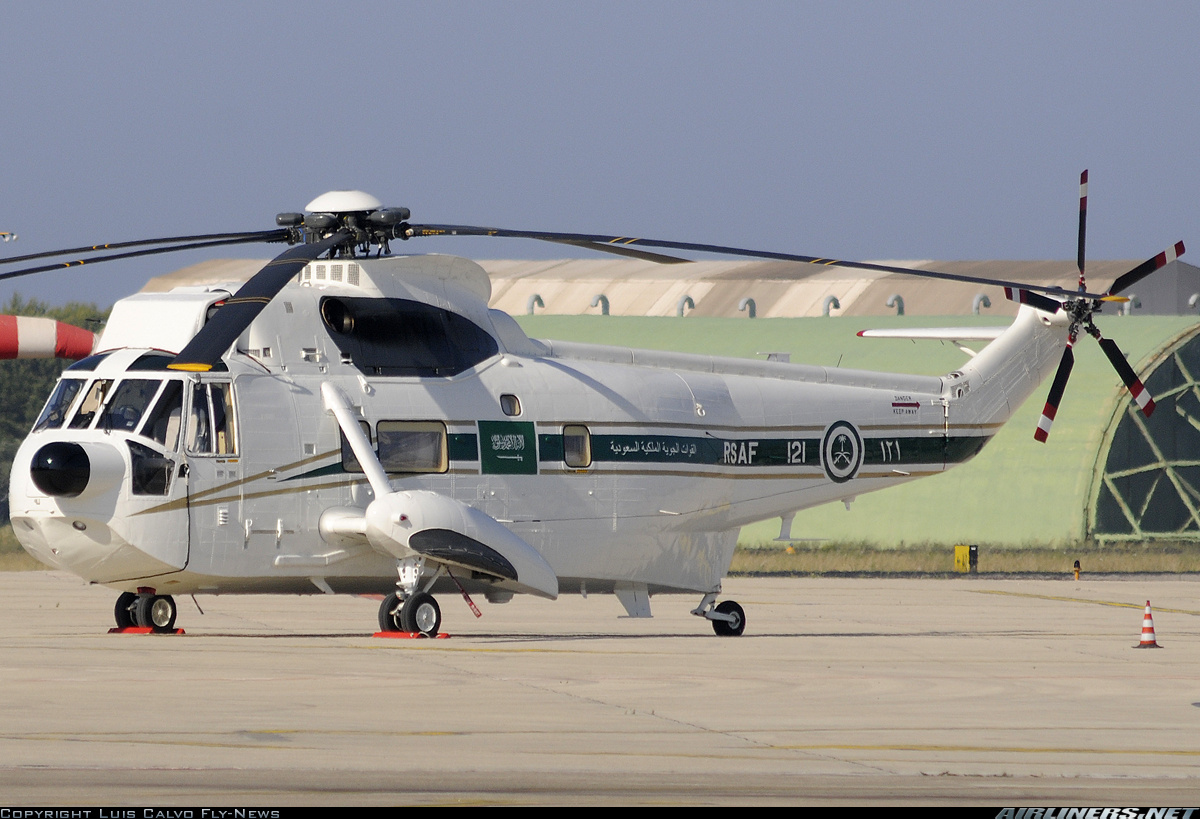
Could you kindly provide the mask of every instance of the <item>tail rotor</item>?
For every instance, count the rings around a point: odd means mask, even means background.
[[[1093,316],[1102,309],[1104,302],[1121,302],[1129,300],[1120,294],[1141,280],[1173,261],[1185,252],[1183,242],[1177,243],[1118,277],[1105,293],[1098,295],[1087,293],[1085,266],[1085,253],[1088,171],[1084,170],[1080,177],[1080,195],[1077,255],[1078,277],[1078,290],[1063,303],[1048,296],[1017,288],[1005,287],[1005,294],[1010,300],[1029,305],[1049,313],[1066,312],[1070,318],[1067,343],[1034,436],[1037,441],[1046,442],[1052,424],[1055,418],[1074,363],[1073,347],[1082,331],[1094,337],[1145,416],[1149,418],[1155,407],[1155,402],[1115,342],[1103,337],[1093,321]]]

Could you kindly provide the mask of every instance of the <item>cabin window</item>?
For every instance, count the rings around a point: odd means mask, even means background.
[[[68,426],[73,429],[83,429],[89,427],[103,404],[112,382],[110,379],[98,379],[91,384],[79,405],[75,416]]]
[[[380,421],[377,425],[377,441],[380,461],[387,473],[439,473],[448,471],[448,458],[447,435],[445,424],[441,422]]]
[[[183,384],[179,381],[168,381],[154,408],[148,417],[142,430],[142,435],[155,441],[169,450],[177,450],[182,419]]]
[[[521,414],[521,405],[518,397],[511,394],[504,394],[500,396],[500,402],[501,408],[505,415],[510,416],[517,416]]]
[[[132,431],[137,427],[143,416],[158,390],[162,382],[156,379],[125,379],[119,384],[106,404],[101,423],[103,429],[119,431]]]
[[[326,329],[345,360],[349,360],[364,374],[389,376],[446,377],[458,374],[497,354],[499,346],[489,333],[465,317],[436,306],[408,299],[388,298],[326,297],[321,301],[320,312]]]
[[[341,440],[342,467],[345,472],[356,473],[361,473],[364,471],[362,466],[357,457],[354,453],[344,433],[339,429]],[[360,420],[358,423],[368,441],[371,442],[371,428],[369,422]]]
[[[590,432],[586,426],[578,425],[566,425],[563,430],[563,441],[564,461],[568,467],[577,468],[585,468],[591,465],[592,460],[590,444]]]
[[[56,429],[62,426],[76,397],[79,393],[85,382],[79,379],[64,379],[59,382],[33,428],[34,433],[45,429]]]
[[[229,455],[237,454],[231,384],[226,383],[194,384],[188,429],[187,448],[189,452],[200,454]]]

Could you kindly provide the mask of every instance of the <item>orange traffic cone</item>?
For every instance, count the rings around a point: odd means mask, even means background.
[[[1151,610],[1150,601],[1147,601],[1145,609],[1140,643],[1134,648],[1162,648],[1157,644]]]

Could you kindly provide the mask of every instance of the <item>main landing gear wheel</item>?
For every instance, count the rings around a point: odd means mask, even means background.
[[[414,633],[418,632],[429,637],[437,636],[441,619],[440,609],[434,597],[427,592],[418,592],[406,600],[400,612],[401,627],[403,631]]]
[[[379,624],[381,632],[398,632],[404,630],[400,614],[401,605],[398,595],[393,592],[385,597],[381,604],[378,615]]]
[[[138,600],[138,595],[129,592],[125,592],[120,595],[116,601],[114,613],[117,628],[130,628],[137,625],[136,618],[135,607]]]
[[[715,634],[719,636],[739,636],[743,634],[745,627],[745,616],[742,607],[734,601],[728,600],[718,604],[715,608],[716,613],[730,616],[732,620],[716,619],[711,620]]]
[[[177,608],[172,596],[145,595],[138,598],[134,611],[137,625],[150,628],[157,633],[164,633],[173,631],[177,613]]]

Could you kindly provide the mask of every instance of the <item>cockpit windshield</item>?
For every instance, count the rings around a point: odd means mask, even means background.
[[[107,402],[101,422],[101,429],[119,431],[131,431],[137,428],[138,424],[162,382],[157,379],[124,379],[118,386]]]
[[[172,450],[178,447],[182,418],[183,383],[179,381],[168,381],[154,409],[148,417],[141,434]]]
[[[102,406],[112,384],[111,379],[97,379],[91,383],[78,407],[74,416],[69,423],[70,429],[85,429],[90,427],[98,412]]]
[[[85,382],[80,379],[70,379],[64,378],[59,382],[33,428],[34,432],[49,429],[61,428],[74,401]]]

